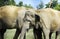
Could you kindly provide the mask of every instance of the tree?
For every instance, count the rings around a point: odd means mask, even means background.
[[[19,7],[23,6],[23,2],[21,0],[17,6],[21,6]]]
[[[7,4],[8,0],[0,0],[0,6],[3,6]]]
[[[53,8],[60,11],[60,4],[56,6]]]
[[[13,0],[8,0],[7,4],[8,3],[7,5],[16,5],[15,1]]]
[[[52,4],[52,0],[50,0],[49,7],[50,8]]]
[[[0,0],[0,6],[9,5],[15,5],[15,1],[13,0]]]
[[[51,0],[47,5],[46,3],[46,8],[53,8],[59,3],[57,1],[59,0]]]
[[[29,5],[25,4],[24,7],[29,8],[33,8],[30,3]]]
[[[37,7],[37,9],[40,9],[44,7],[44,5],[42,1],[40,1],[40,3]]]

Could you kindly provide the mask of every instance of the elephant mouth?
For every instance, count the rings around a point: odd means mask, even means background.
[[[31,22],[31,20],[25,18],[24,21],[25,22]]]
[[[32,22],[30,20],[26,19],[27,22]]]

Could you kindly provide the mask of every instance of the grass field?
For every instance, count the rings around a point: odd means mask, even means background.
[[[6,31],[4,38],[7,39],[13,39],[13,37],[15,33],[16,30],[14,29],[10,29]],[[33,34],[32,30],[33,31],[31,28],[28,33],[27,31],[26,38],[27,39],[34,39]],[[55,33],[53,33],[52,38],[53,39],[55,38]]]

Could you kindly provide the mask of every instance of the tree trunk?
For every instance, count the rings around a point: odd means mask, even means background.
[[[53,0],[50,0],[49,7],[50,8]]]

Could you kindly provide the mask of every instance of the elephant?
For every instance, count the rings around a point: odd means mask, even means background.
[[[56,38],[54,39],[59,39],[60,29],[60,11],[55,10],[50,8],[44,8],[46,9],[41,9],[37,10],[37,14],[40,18],[40,22],[39,20],[38,24],[42,25],[40,26],[43,30],[45,38],[43,39],[51,39],[51,36],[54,31],[56,34]]]
[[[16,28],[16,32],[15,35],[13,39],[17,39],[20,33],[21,33],[21,28],[23,23],[23,20],[22,20],[24,15],[22,14],[23,13],[22,10],[25,10],[25,8],[23,7],[20,8],[20,7],[17,7],[17,6],[11,6],[10,4],[9,6],[3,6],[3,7],[0,7],[0,30],[2,31],[0,33],[2,34],[2,38],[1,39],[4,39],[4,34],[6,32],[6,29],[15,29]],[[19,13],[19,8],[22,11]],[[17,22],[20,21],[20,24]],[[20,18],[20,20],[18,18]],[[19,17],[20,14],[20,17]],[[21,15],[22,15],[22,18]],[[19,26],[21,26],[19,27]],[[20,20],[21,20],[21,21]]]
[[[0,33],[2,37],[1,37],[1,39],[4,39],[4,34],[6,32],[7,29],[16,29],[16,32],[13,39],[17,39],[20,34],[20,39],[23,39],[26,32],[26,29],[28,29],[30,24],[31,23],[35,25],[35,17],[34,16],[35,16],[35,12],[34,9],[26,8],[25,7],[17,7],[17,6],[9,5],[7,6],[8,5],[0,7]],[[28,17],[28,16],[30,16]],[[31,17],[29,18],[29,17]],[[29,15],[28,15],[29,14]]]

